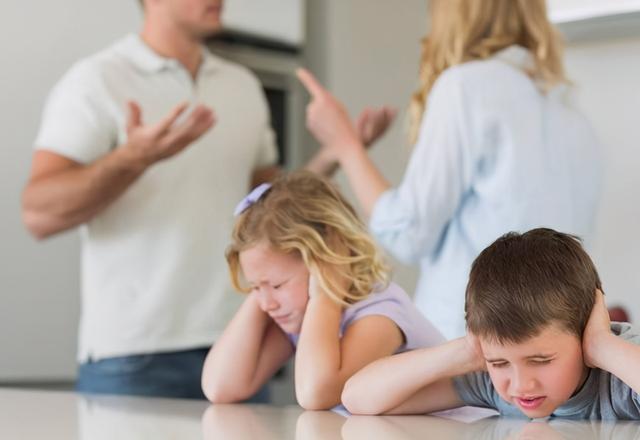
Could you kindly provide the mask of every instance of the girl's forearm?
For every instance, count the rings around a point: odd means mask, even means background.
[[[206,359],[203,370],[202,385],[206,396],[212,401],[233,401],[241,399],[247,394],[252,387],[260,356],[260,349],[267,330],[270,318],[258,306],[253,296],[249,296],[242,305],[219,339],[215,342]]]
[[[339,402],[343,383],[340,379],[341,358],[339,330],[342,313],[341,307],[324,294],[309,299],[295,357],[295,384],[298,401],[305,409],[322,409],[333,406]]]

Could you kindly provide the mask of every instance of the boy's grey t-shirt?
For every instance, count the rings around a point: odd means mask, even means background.
[[[640,395],[615,376],[608,372],[600,369],[591,369],[587,378],[581,389],[564,404],[560,406],[553,412],[552,416],[561,417],[587,419],[625,419],[640,420]],[[501,415],[509,416],[526,417],[517,407],[507,402],[500,397],[494,387],[487,372],[476,372],[454,378],[454,386],[461,400],[468,405],[482,407],[493,408],[499,411]],[[640,346],[640,333],[628,323],[619,323],[613,322],[611,326],[612,332],[622,338]]]

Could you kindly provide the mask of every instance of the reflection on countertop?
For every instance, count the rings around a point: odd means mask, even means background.
[[[463,422],[453,419],[428,416],[406,416],[360,417],[352,416],[347,419],[341,432],[342,438],[346,440],[359,439],[399,439],[397,440],[424,438],[453,439],[510,439],[539,439],[543,440],[570,439],[588,440],[593,439],[640,439],[640,422],[610,422],[557,419],[535,420],[502,418],[494,416],[470,422]]]
[[[275,440],[286,439],[308,440],[413,439],[435,438],[458,439],[640,439],[640,422],[581,421],[562,419],[531,420],[499,418],[484,410],[467,409],[459,411],[450,411],[439,416],[344,416],[338,413],[305,411],[296,406],[278,407],[267,405],[211,405],[202,401],[111,396],[95,396],[64,392],[50,392],[27,390],[0,389],[0,439],[80,439],[85,440],[128,439],[205,439]]]

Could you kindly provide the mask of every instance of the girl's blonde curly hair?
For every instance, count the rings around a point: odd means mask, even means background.
[[[366,298],[377,284],[387,285],[390,273],[381,253],[353,208],[329,181],[309,171],[297,171],[278,178],[267,192],[255,203],[238,216],[232,234],[232,244],[227,248],[226,256],[233,285],[238,290],[246,293],[250,290],[241,284],[240,252],[266,241],[274,250],[286,253],[295,253],[300,256],[311,273],[316,275],[321,288],[335,301],[343,305],[349,305]],[[340,280],[349,280],[346,284]]]
[[[489,58],[495,53],[512,45],[519,45],[530,50],[535,63],[534,68],[528,73],[546,92],[559,82],[567,82],[562,61],[562,53],[563,45],[558,33],[548,19],[545,0],[430,0],[431,31],[423,41],[420,68],[420,88],[414,94],[410,104],[409,115],[410,119],[409,136],[412,144],[416,142],[422,117],[426,109],[426,99],[440,74],[450,67],[469,61]]]

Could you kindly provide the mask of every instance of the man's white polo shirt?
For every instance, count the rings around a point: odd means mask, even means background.
[[[136,35],[130,35],[107,49],[75,64],[54,88],[47,101],[40,130],[35,143],[36,148],[49,150],[84,164],[93,162],[125,142],[126,102],[136,100],[143,110],[143,123],[154,124],[181,102],[203,103],[215,110],[217,123],[210,131],[178,155],[153,165],[112,204],[82,228],[82,308],[78,357],[80,361],[123,355],[187,349],[211,344],[224,328],[243,298],[230,287],[224,254],[233,223],[233,208],[248,192],[252,171],[257,167],[273,164],[277,156],[266,103],[260,84],[247,69],[218,58],[203,49],[204,56],[195,82],[178,61],[159,57]]]

